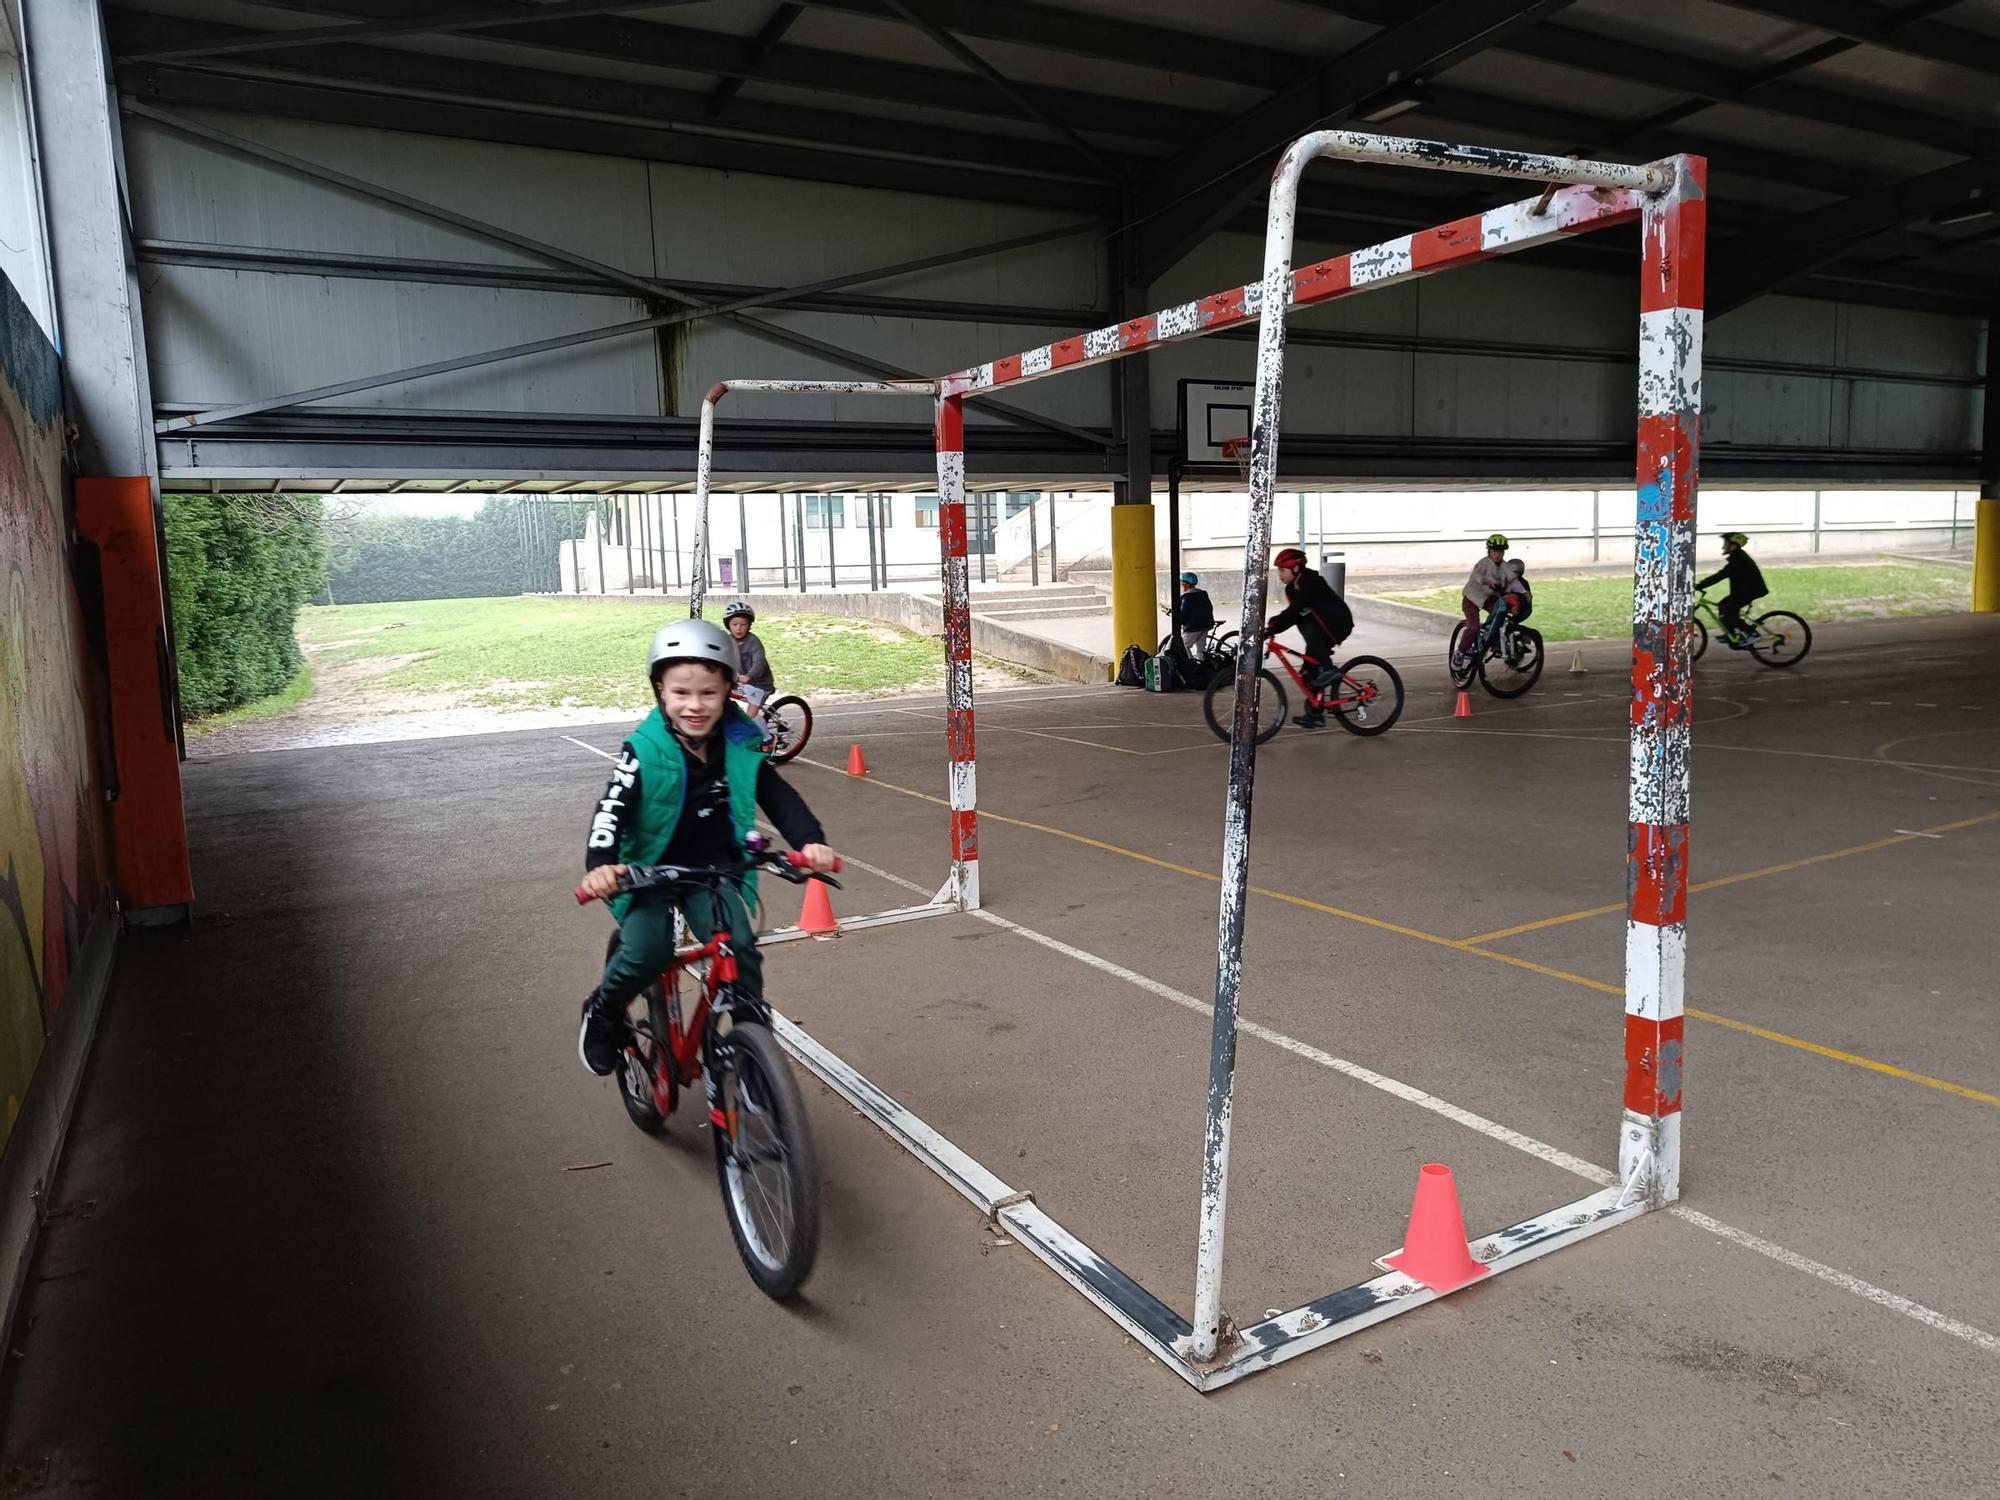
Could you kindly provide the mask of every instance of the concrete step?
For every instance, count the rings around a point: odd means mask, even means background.
[[[1069,618],[1107,618],[1112,614],[1108,606],[1089,608],[1050,606],[1049,607],[993,609],[976,607],[970,612],[975,616],[996,621],[1015,621],[1035,619]]]

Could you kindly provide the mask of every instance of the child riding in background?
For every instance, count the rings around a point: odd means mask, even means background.
[[[1494,533],[1487,538],[1485,555],[1474,566],[1463,589],[1461,602],[1465,623],[1460,632],[1460,649],[1455,655],[1454,666],[1461,666],[1482,641],[1482,613],[1494,610],[1506,593],[1508,578],[1505,555],[1510,542],[1504,534]]]
[[[756,617],[755,610],[746,600],[736,600],[725,609],[723,619],[725,627],[736,642],[740,661],[739,692],[755,709],[775,692],[774,677],[763,644],[751,629]]]
[[[1746,551],[1747,535],[1733,531],[1723,535],[1722,544],[1725,560],[1723,568],[1696,583],[1697,590],[1705,590],[1718,581],[1727,580],[1730,590],[1717,607],[1725,631],[1724,642],[1732,649],[1742,649],[1749,644],[1740,615],[1744,607],[1762,597],[1768,592],[1761,570]]]
[[[582,892],[608,901],[621,926],[621,942],[583,1006],[578,1053],[591,1073],[610,1074],[624,1039],[628,1003],[673,960],[676,887],[660,887],[619,895],[618,882],[629,863],[708,867],[739,862],[759,807],[816,872],[831,873],[837,860],[809,806],[764,758],[761,733],[729,698],[740,672],[739,645],[731,634],[704,620],[671,622],[656,633],[648,656],[649,678],[658,705],[626,738],[590,825]],[[762,968],[753,930],[754,876],[725,881],[717,902],[689,901],[682,913],[690,929],[705,942],[726,921],[738,968],[737,988],[750,998],[762,996]]]
[[[1197,662],[1204,659],[1208,637],[1216,622],[1211,599],[1207,592],[1199,588],[1199,576],[1190,570],[1177,575],[1180,591],[1173,608],[1174,623],[1189,658]]]
[[[1319,572],[1308,567],[1306,555],[1300,548],[1284,548],[1274,560],[1289,606],[1266,623],[1267,640],[1296,625],[1303,637],[1306,653],[1313,659],[1315,670],[1310,682],[1317,690],[1329,687],[1338,681],[1333,652],[1354,630],[1353,614],[1342,598]],[[1324,728],[1325,713],[1308,701],[1306,709],[1293,720],[1302,728]]]

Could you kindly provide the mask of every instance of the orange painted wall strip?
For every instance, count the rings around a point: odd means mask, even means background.
[[[190,905],[193,894],[172,702],[168,699],[167,636],[150,482],[144,477],[79,479],[74,483],[78,532],[100,550],[111,702],[111,733],[120,794],[112,806],[116,884],[121,903],[130,911]]]

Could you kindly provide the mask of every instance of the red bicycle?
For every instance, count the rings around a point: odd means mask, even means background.
[[[1405,700],[1400,676],[1389,662],[1366,654],[1333,666],[1334,681],[1317,688],[1299,668],[1318,668],[1318,659],[1266,638],[1263,652],[1277,659],[1297,687],[1310,710],[1330,712],[1345,730],[1360,736],[1374,736],[1387,730],[1399,718]],[[1276,675],[1266,667],[1257,672],[1257,715],[1255,737],[1259,744],[1274,736],[1286,721],[1289,706],[1286,691]],[[1203,702],[1208,723],[1220,739],[1230,739],[1237,698],[1236,670],[1228,665],[1210,683]]]
[[[722,1193],[737,1249],[754,1283],[772,1298],[788,1298],[806,1278],[816,1257],[819,1219],[815,1157],[798,1085],[772,1031],[769,1005],[737,992],[738,965],[728,938],[723,882],[755,869],[798,885],[815,878],[838,888],[839,882],[806,869],[804,855],[770,851],[761,835],[752,834],[747,859],[729,866],[632,865],[619,882],[620,893],[675,886],[712,900],[714,938],[678,946],[667,971],[635,997],[626,1015],[627,1034],[614,1069],[627,1116],[644,1132],[657,1133],[677,1106],[681,1090],[702,1079]],[[695,1003],[683,1020],[682,988],[690,988]],[[606,957],[620,946],[620,933],[612,933]],[[592,899],[579,888],[579,905]]]

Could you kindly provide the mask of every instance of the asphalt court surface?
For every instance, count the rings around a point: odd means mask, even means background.
[[[350,1147],[375,1164],[346,1207],[382,1231],[320,1255],[323,1338],[353,1342],[356,1256],[401,1312],[363,1363],[415,1419],[328,1473],[380,1485],[435,1470],[493,1493],[621,1493],[649,1467],[648,1439],[722,1453],[763,1493],[1152,1493],[1193,1478],[1225,1493],[1459,1493],[1471,1487],[1676,1493],[1699,1481],[1740,1493],[1984,1494],[2000,1470],[1999,1045],[1992,1038],[2000,928],[1991,918],[2000,836],[2000,628],[1971,617],[1827,627],[1794,672],[1716,654],[1697,669],[1683,1207],[1698,1218],[1653,1215],[1206,1399],[1197,1396],[853,1112],[807,1081],[827,1202],[824,1256],[800,1308],[766,1305],[735,1264],[701,1133],[685,1114],[651,1142],[575,1064],[570,1020],[605,921],[567,904],[586,820],[617,726],[237,757],[188,768],[204,908],[219,915],[150,979],[171,988],[254,971],[275,940],[301,969],[288,1008],[219,1006],[196,1030],[301,1048],[334,1068],[352,1122],[288,1139],[302,1169]],[[1361,1279],[1400,1240],[1419,1163],[1451,1163],[1475,1234],[1583,1195],[1614,1156],[1621,1084],[1627,653],[1606,643],[1511,705],[1473,692],[1473,718],[1456,721],[1440,663],[1404,659],[1405,719],[1377,740],[1288,728],[1260,751],[1244,991],[1224,1307],[1244,1321]],[[1043,687],[978,700],[981,879],[988,911],[771,948],[766,967],[778,1006],[1183,1314],[1190,1306],[1226,756],[1193,696]],[[922,900],[947,873],[943,706],[917,700],[826,708],[793,780],[854,859],[836,909],[850,915]],[[138,1437],[17,1384],[8,1431],[117,1475]],[[109,1204],[136,1168],[114,1092],[94,1081],[77,1129],[75,1180]],[[46,1374],[135,1330],[64,1282],[45,1291]],[[176,1045],[127,961],[94,1076],[138,1077],[144,1048]],[[200,1110],[250,1122],[281,1106],[282,1083],[237,1066],[208,1081]],[[151,1267],[136,1207],[104,1255],[135,1297],[153,1275],[210,1276],[192,1249]],[[221,1234],[232,1221],[220,1165],[174,1161],[159,1174]],[[256,1393],[272,1423],[338,1432],[280,1390]],[[1447,1103],[1427,1109],[1353,1076],[1358,1066]],[[106,1400],[161,1401],[143,1362]],[[797,914],[790,888],[769,894],[773,925]],[[850,743],[868,756],[866,781],[842,773]],[[249,1475],[260,1455],[219,1437]]]

